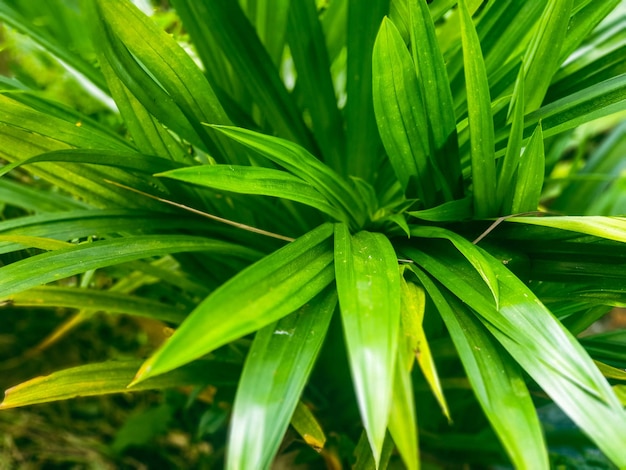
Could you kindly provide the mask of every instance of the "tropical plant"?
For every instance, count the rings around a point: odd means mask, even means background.
[[[115,360],[65,369],[8,389],[1,409],[80,396],[181,386],[217,386],[232,403],[225,463],[228,469],[268,468],[282,446],[290,422],[302,438],[294,446],[306,460],[306,445],[320,452],[330,469],[355,451],[357,468],[382,468],[399,459],[411,470],[425,461],[440,469],[448,462],[490,463],[508,461],[517,468],[548,469],[550,433],[536,411],[554,402],[614,465],[626,469],[625,355],[623,330],[581,339],[576,336],[616,306],[626,306],[626,225],[622,179],[611,184],[623,171],[624,126],[614,128],[615,116],[594,127],[585,123],[626,110],[626,82],[623,3],[618,0],[451,0],[203,1],[177,0],[154,21],[128,0],[0,1],[0,19],[76,75],[73,87],[91,90],[92,111],[80,111],[44,96],[24,65],[1,79],[0,114],[1,199],[4,217],[0,224],[0,293],[7,315],[22,307],[66,307],[80,310],[73,324],[99,311],[151,318],[176,330],[147,360]],[[597,151],[585,144],[612,133]],[[608,186],[613,197],[597,199]]]

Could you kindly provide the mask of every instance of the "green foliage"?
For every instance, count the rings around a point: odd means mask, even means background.
[[[618,0],[449,1],[403,0],[256,1],[173,0],[172,7],[147,16],[129,0],[55,1],[39,13],[26,1],[0,0],[7,54],[0,70],[0,283],[0,304],[5,315],[19,315],[19,308],[78,309],[74,322],[93,320],[94,311],[142,317],[174,332],[143,361],[126,357],[69,367],[9,388],[0,409],[77,397],[176,387],[216,387],[231,414],[210,409],[204,424],[227,469],[266,468],[292,454],[318,468],[323,459],[328,467],[383,468],[403,465],[414,470],[426,459],[434,469],[460,463],[487,465],[512,463],[516,468],[545,469],[557,461],[549,453],[561,437],[541,412],[554,403],[574,422],[581,447],[600,449],[608,465],[626,468],[623,330],[580,339],[577,335],[616,307],[626,307],[626,233],[624,171],[626,72],[623,66],[624,4]],[[131,418],[111,446],[116,453],[166,430],[175,409],[166,404]],[[59,81],[53,91],[35,78],[42,66],[18,59],[16,50],[32,46]],[[54,333],[65,334],[74,323],[68,322]]]

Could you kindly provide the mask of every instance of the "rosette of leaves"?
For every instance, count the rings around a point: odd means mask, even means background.
[[[227,468],[268,468],[281,449],[290,422],[302,438],[295,448],[314,447],[331,469],[344,454],[325,435],[344,436],[355,452],[357,468],[383,468],[398,458],[411,470],[421,463],[510,461],[516,468],[549,469],[550,430],[538,418],[537,408],[554,402],[613,464],[626,468],[626,415],[623,408],[626,359],[623,330],[581,340],[577,335],[626,300],[626,220],[606,211],[623,203],[595,203],[601,187],[585,175],[619,175],[621,160],[611,151],[595,152],[581,178],[555,186],[552,174],[569,166],[572,145],[580,163],[588,155],[574,132],[590,121],[626,110],[623,6],[619,0],[448,1],[402,0],[262,1],[172,0],[179,37],[169,34],[128,0],[55,1],[41,14],[24,2],[0,1],[0,18],[9,27],[24,34],[115,104],[116,111],[91,117],[43,97],[17,75],[3,77],[0,99],[0,156],[4,161],[0,191],[6,214],[0,225],[0,296],[8,306],[56,306],[141,316],[162,321],[176,330],[141,366],[135,361],[88,364],[35,379],[8,390],[2,408],[96,394],[185,385],[234,385],[225,463]]]

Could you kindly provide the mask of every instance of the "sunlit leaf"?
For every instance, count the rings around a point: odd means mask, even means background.
[[[0,409],[6,409],[73,398],[83,396],[92,396],[115,393],[120,393],[194,385],[229,384],[236,382],[239,374],[239,366],[210,360],[202,360],[145,382],[133,389],[127,388],[141,362],[137,360],[131,361],[110,361],[80,366],[55,372],[49,375],[32,379],[7,390],[3,401],[0,405]]]
[[[301,307],[329,284],[334,279],[332,251],[328,239],[332,232],[332,225],[325,224],[260,260],[223,284],[199,305],[160,349],[144,363],[137,375],[135,383],[168,371],[194,360],[233,340],[255,331],[279,319]]]
[[[387,238],[378,233],[362,232],[352,236],[344,224],[335,224],[335,269],[340,308],[353,380],[361,414],[375,460],[379,462],[388,421],[392,396],[400,316],[400,283],[396,255]]]
[[[231,420],[229,445],[226,468],[234,469],[255,467],[268,468],[281,443],[322,343],[337,301],[336,292],[328,291],[321,294],[299,310],[270,325],[259,330],[250,349],[239,384]]]

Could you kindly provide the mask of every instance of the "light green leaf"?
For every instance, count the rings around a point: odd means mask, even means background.
[[[534,211],[538,209],[541,194],[543,186],[545,167],[545,160],[542,129],[540,123],[531,137],[524,152],[521,157],[518,168],[516,181],[512,198],[511,213],[515,214]]]
[[[230,435],[226,469],[268,468],[278,450],[324,339],[337,301],[336,292],[328,289],[297,311],[259,330],[250,349],[237,390],[230,427]]]
[[[326,442],[326,437],[321,426],[308,406],[299,401],[296,407],[293,415],[291,419],[291,424],[300,435],[307,445],[317,452],[322,452]]]
[[[563,216],[561,217],[515,217],[507,219],[506,222],[511,222],[543,226],[585,234],[626,243],[626,218],[616,217],[588,216]]]
[[[296,176],[307,182],[320,192],[330,203],[349,216],[359,226],[363,225],[365,208],[357,193],[336,173],[300,146],[291,142],[240,128],[221,126],[212,126],[217,130],[225,134],[234,140],[243,144],[255,150],[265,157],[283,167]]]
[[[435,202],[436,192],[435,181],[429,159],[428,125],[413,61],[396,27],[388,18],[384,18],[375,43],[372,62],[373,72],[373,86],[374,108],[378,130],[397,178],[405,192],[411,180],[415,188],[411,188],[411,193],[416,194],[426,207],[431,207]]]
[[[126,393],[136,391],[194,385],[199,386],[211,384],[215,385],[236,383],[239,373],[238,367],[231,364],[207,360],[198,361],[185,367],[145,382],[132,389],[127,388],[141,362],[137,360],[130,361],[111,361],[80,366],[55,372],[47,376],[37,377],[6,390],[4,400],[0,405],[0,409],[7,409],[74,398],[84,396],[93,396],[116,393]]]
[[[379,463],[387,426],[392,398],[400,315],[400,279],[395,252],[388,239],[380,233],[361,232],[351,237],[346,224],[335,224],[335,264],[337,287],[350,366],[362,420],[371,446],[375,461]]]
[[[416,357],[420,368],[441,408],[448,421],[452,421],[450,414],[430,347],[423,328],[423,323],[425,308],[425,299],[424,290],[413,283],[401,278],[401,335],[407,347],[405,356],[407,360],[405,369],[411,370]]]
[[[421,226],[411,226],[410,231],[411,235],[419,237],[434,238],[443,238],[449,240],[456,248],[472,265],[480,275],[491,291],[496,307],[499,305],[499,289],[497,276],[494,273],[490,262],[483,254],[479,248],[461,236],[451,231],[439,227]]]
[[[327,200],[310,184],[284,171],[260,167],[225,165],[207,165],[183,168],[162,173],[156,175],[211,188],[245,194],[256,194],[284,198],[311,206],[339,220],[344,221],[345,215],[340,211],[331,206]]]
[[[45,250],[56,250],[74,246],[70,243],[48,238],[30,236],[26,235],[0,235],[0,244],[5,243],[12,243],[20,245],[22,247],[30,247]]]
[[[41,254],[21,260],[0,268],[0,296],[7,296],[35,286],[58,280],[93,269],[114,265],[138,259],[180,252],[202,252],[227,254],[249,260],[258,258],[259,252],[230,243],[196,236],[176,235],[146,235],[113,239],[79,244],[75,246]]]
[[[449,331],[473,390],[485,414],[516,468],[548,469],[549,465],[547,452],[539,421],[520,369],[502,349],[479,321],[475,319],[459,301],[442,290],[419,268],[412,266],[413,271],[427,291],[444,321]]]
[[[0,2],[0,20],[7,25],[17,30],[26,35],[33,40],[44,49],[63,61],[79,72],[101,90],[106,90],[106,84],[97,68],[80,57],[75,51],[71,51],[48,35],[41,32],[42,28],[38,27],[9,5],[9,2]]]
[[[549,0],[533,37],[527,48],[523,61],[523,66],[526,95],[526,104],[525,109],[526,113],[534,111],[540,107],[553,75],[558,68],[563,44],[569,23],[573,0]]]
[[[432,144],[431,151],[433,155],[434,165],[437,169],[435,176],[440,185],[446,200],[461,197],[463,193],[462,180],[457,138],[455,114],[450,86],[444,59],[438,43],[435,28],[429,9],[425,0],[409,0],[410,33],[413,57],[420,77],[419,83],[421,87],[424,104],[425,115],[429,124],[427,128]],[[413,89],[413,93],[417,95],[417,90]]]
[[[324,224],[243,270],[221,286],[202,302],[159,350],[143,364],[133,384],[183,365],[231,341],[253,332],[273,322],[298,309],[326,287],[333,279],[333,256],[328,239],[332,233],[332,225]]]
[[[419,466],[419,453],[417,427],[414,398],[410,367],[404,365],[410,360],[412,365],[414,358],[414,351],[402,347],[403,332],[401,332],[399,338],[398,356],[396,360],[392,399],[388,427],[389,431],[408,470],[417,470]]]
[[[459,0],[459,7],[466,82],[470,139],[470,150],[475,217],[482,218],[493,216],[497,210],[495,197],[496,193],[496,187],[493,121],[488,81],[479,40],[465,0]]]
[[[409,211],[406,213],[418,219],[435,222],[455,222],[472,219],[473,213],[472,200],[469,196],[465,198],[447,202],[435,207],[428,209],[416,211]]]
[[[524,126],[524,107],[525,103],[524,92],[524,80],[519,78],[517,80],[509,109],[509,119],[511,122],[510,132],[504,157],[498,161],[497,202],[500,207],[500,213],[508,214],[513,213],[510,209],[510,202],[506,199],[511,193],[512,183],[520,162],[520,157],[522,150],[522,145]]]

